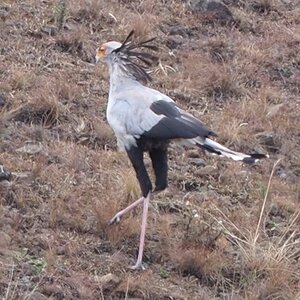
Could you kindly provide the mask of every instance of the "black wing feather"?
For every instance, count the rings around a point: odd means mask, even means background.
[[[198,137],[199,136],[205,138],[212,135],[216,135],[213,131],[208,128],[201,122],[199,120],[188,114],[182,113],[178,108],[174,102],[170,102],[162,100],[160,100],[153,103],[150,107],[153,112],[159,115],[165,115],[162,119],[148,131],[144,132],[143,136],[150,138],[161,139],[167,139],[165,140],[183,138],[185,139]]]

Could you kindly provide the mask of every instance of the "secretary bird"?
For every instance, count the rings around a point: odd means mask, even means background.
[[[104,44],[96,50],[96,64],[102,59],[108,65],[110,78],[110,85],[107,109],[107,119],[116,136],[119,150],[126,151],[136,173],[142,193],[142,197],[124,209],[120,211],[110,220],[110,224],[118,223],[124,215],[139,204],[143,203],[143,210],[138,258],[132,269],[143,269],[142,261],[149,202],[152,193],[164,190],[167,186],[167,175],[168,169],[167,152],[170,141],[181,142],[192,147],[200,147],[212,153],[246,163],[253,163],[268,156],[263,154],[245,154],[233,151],[212,140],[208,136],[217,136],[214,132],[193,116],[179,107],[171,98],[154,89],[144,86],[152,80],[145,68],[151,66],[158,58],[152,54],[141,51],[145,49],[157,51],[157,47],[151,44],[154,38],[137,43],[132,30],[122,44],[113,40]],[[154,191],[142,157],[144,152],[148,152],[150,156],[155,175],[155,186]]]

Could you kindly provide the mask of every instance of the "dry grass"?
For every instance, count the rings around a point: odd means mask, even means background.
[[[0,164],[13,173],[11,182],[0,181],[0,295],[5,299],[231,299],[299,299],[299,227],[300,170],[299,133],[300,122],[299,107],[299,21],[296,4],[274,0],[224,1],[233,14],[235,23],[220,22],[215,15],[192,13],[184,2],[175,0],[159,2],[150,0],[113,2],[82,0],[73,3],[66,1],[45,2],[30,0],[17,3],[7,0],[0,7]],[[200,118],[219,134],[218,140],[236,150],[269,152],[271,158],[255,166],[244,166],[195,151],[186,154],[178,149],[170,149],[169,188],[151,201],[144,259],[149,268],[143,273],[130,272],[127,268],[136,259],[141,212],[141,206],[127,216],[118,226],[108,227],[108,222],[114,213],[139,197],[140,191],[132,168],[125,154],[116,152],[116,140],[106,121],[105,114],[108,92],[108,76],[105,66],[92,66],[95,49],[106,40],[121,40],[133,27],[142,36],[158,36],[160,64],[154,68],[152,86],[172,96],[181,106]],[[197,166],[196,158],[204,158],[206,166]],[[174,47],[168,41],[172,37],[180,43]],[[110,274],[118,278],[107,283]]]

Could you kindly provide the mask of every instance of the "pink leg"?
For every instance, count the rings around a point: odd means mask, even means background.
[[[146,198],[144,198],[143,207],[143,211],[141,228],[140,241],[138,256],[136,264],[132,267],[130,268],[134,270],[141,269],[143,270],[144,268],[142,264],[143,252],[144,248],[145,234],[146,233],[147,217],[149,204],[150,196],[150,191]]]
[[[120,211],[110,220],[109,224],[111,225],[115,223],[119,223],[123,215],[124,215],[135,207],[139,204],[144,201],[145,198],[143,197],[137,200],[133,203],[124,209]]]

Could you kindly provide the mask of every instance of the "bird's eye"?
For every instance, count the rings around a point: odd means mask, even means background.
[[[101,48],[100,46],[99,53],[102,57],[103,56],[105,55],[106,49],[106,48],[102,46]]]

